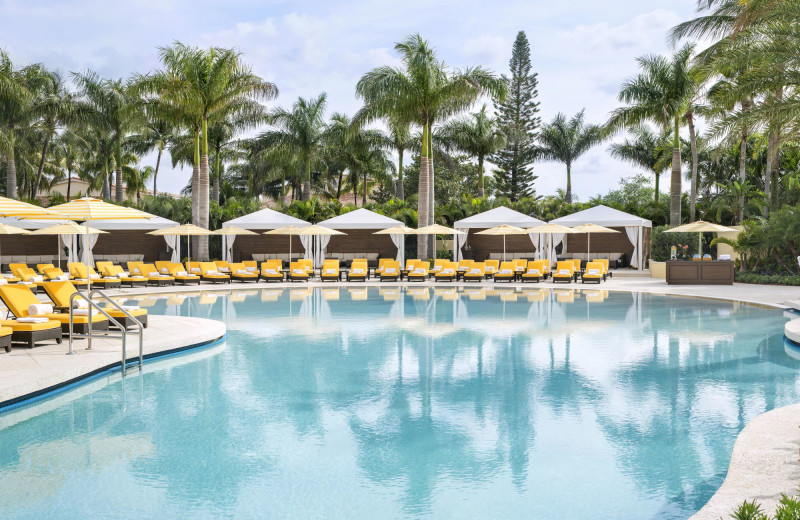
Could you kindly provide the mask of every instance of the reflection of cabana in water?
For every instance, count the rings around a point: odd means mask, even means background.
[[[374,233],[380,230],[403,225],[400,221],[379,214],[366,209],[361,208],[318,223],[321,226],[345,232],[347,235],[319,236],[315,264],[320,267],[324,258],[335,258],[347,263],[355,258],[367,258],[371,265],[377,266],[377,258],[390,258],[401,259],[404,246],[404,235],[398,234],[383,235]]]
[[[588,209],[553,220],[552,223],[568,227],[572,227],[590,223],[620,231],[620,233],[598,234],[591,235],[591,254],[593,258],[608,258],[613,261],[624,256],[625,260],[624,264],[641,270],[645,268],[650,252],[650,233],[652,226],[652,221],[633,215],[603,205],[599,205]],[[586,234],[568,235],[566,240],[562,255],[566,257],[585,259],[588,247]]]
[[[274,235],[263,235],[262,232],[289,226],[305,227],[311,225],[305,221],[267,208],[255,212],[229,221],[222,224],[222,228],[237,227],[260,233],[255,236],[222,236],[222,249],[225,260],[230,262],[234,261],[276,259],[289,260],[290,246],[293,257],[311,258],[311,245],[312,237],[308,236]]]
[[[545,223],[539,219],[521,213],[506,207],[498,207],[490,210],[455,222],[453,228],[468,234],[455,236],[454,255],[454,260],[458,261],[466,257],[481,261],[488,259],[501,259],[504,246],[503,236],[479,235],[478,232],[505,224],[522,228],[534,227]],[[510,235],[505,237],[505,249],[508,259],[517,258],[533,258],[537,249],[536,244],[539,238],[528,235]]]

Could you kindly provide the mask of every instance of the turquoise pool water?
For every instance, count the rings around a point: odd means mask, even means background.
[[[143,372],[105,378],[41,403],[0,416],[0,519],[162,518],[377,519],[392,518],[683,519],[701,507],[723,481],[735,437],[749,420],[768,409],[800,401],[799,363],[783,342],[783,312],[719,301],[596,291],[437,291],[418,287],[405,293],[395,289],[255,290],[230,296],[207,293],[188,298],[141,299],[155,313],[191,315],[226,320],[230,332],[227,344],[148,364]]]

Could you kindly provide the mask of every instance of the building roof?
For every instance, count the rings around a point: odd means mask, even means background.
[[[268,208],[263,209],[223,223],[222,228],[234,226],[250,230],[276,229],[282,227],[291,225],[298,226],[307,226],[311,224],[305,221]]]
[[[603,205],[598,205],[582,211],[553,220],[552,223],[570,227],[590,223],[608,227],[639,226],[648,227],[652,227],[652,221],[610,207]]]
[[[454,227],[458,229],[479,228],[490,228],[505,224],[524,228],[537,226],[545,223],[535,217],[529,216],[504,206],[501,206],[466,218],[454,223]]]
[[[404,224],[399,221],[363,208],[358,209],[318,223],[322,226],[335,229],[384,229]]]

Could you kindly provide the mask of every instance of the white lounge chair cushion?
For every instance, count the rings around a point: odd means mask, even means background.
[[[558,275],[569,275],[571,274],[569,270],[567,269],[561,269],[558,271]]]
[[[252,272],[256,272],[257,270],[257,268],[253,266],[248,266],[247,265],[246,270]]]
[[[49,314],[53,313],[53,306],[48,304],[31,304],[28,308],[28,316],[40,316]]]
[[[326,269],[325,270],[325,274],[336,274],[337,272],[338,271],[334,268],[328,268]]]
[[[46,323],[50,320],[46,317],[22,317],[15,320],[19,323]]]
[[[480,272],[481,272],[479,268],[473,268],[469,270],[469,274],[480,274]]]
[[[591,276],[595,276],[600,275],[600,271],[597,269],[589,269],[587,272],[587,274]]]
[[[364,274],[364,270],[361,268],[353,268],[355,269],[351,269],[351,273],[354,274]]]
[[[537,269],[529,269],[527,272],[527,274],[536,276],[540,276],[541,274],[541,272]]]
[[[384,269],[384,274],[390,275],[389,274],[393,275],[397,273],[397,272],[396,268],[392,267],[388,267]]]
[[[512,274],[512,270],[508,269],[502,269],[499,274]]]
[[[306,271],[304,269],[300,268],[294,268],[296,269],[292,269],[292,274],[297,274],[301,275],[306,274]]]

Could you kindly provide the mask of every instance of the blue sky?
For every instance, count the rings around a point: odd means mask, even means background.
[[[538,73],[542,120],[550,120],[558,111],[572,114],[585,107],[588,121],[602,123],[617,104],[616,95],[619,85],[636,71],[635,56],[669,52],[666,34],[670,27],[694,15],[696,0],[595,0],[417,1],[394,2],[349,0],[335,2],[228,0],[216,2],[175,0],[110,2],[97,0],[36,1],[0,0],[0,45],[8,50],[17,64],[38,61],[67,72],[89,68],[114,78],[158,68],[157,48],[178,40],[192,45],[233,47],[243,52],[256,73],[278,85],[281,95],[273,104],[289,105],[299,96],[313,96],[324,90],[328,93],[329,113],[337,111],[352,114],[360,105],[353,92],[356,81],[365,71],[380,65],[397,63],[392,44],[417,31],[432,43],[442,59],[455,68],[481,64],[505,74],[514,36],[520,30],[525,30],[531,43],[533,66]],[[577,162],[573,169],[573,187],[581,201],[616,186],[620,177],[631,175],[636,170],[607,156],[607,144],[597,147]],[[537,193],[549,195],[565,185],[564,167],[555,163],[536,163]],[[170,170],[168,165],[159,177],[159,188],[175,192],[185,184],[191,171]]]

